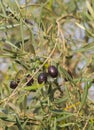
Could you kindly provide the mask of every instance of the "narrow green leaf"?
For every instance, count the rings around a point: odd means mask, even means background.
[[[20,47],[21,43],[22,45],[22,40],[17,41],[15,44],[17,47]],[[30,38],[29,37],[25,37],[24,39],[24,43],[28,44],[26,43],[28,42]]]
[[[68,123],[64,124],[58,126],[62,127],[60,128],[70,126],[72,125],[75,125],[75,123]]]
[[[19,50],[19,48],[14,45],[14,44],[9,41],[6,41],[4,42],[14,48]]]
[[[10,17],[6,16],[5,15],[0,13],[0,16],[5,18],[9,18]]]
[[[56,130],[57,125],[57,121],[55,117],[54,122],[54,129],[52,130]]]
[[[23,78],[24,72],[21,68],[16,74],[15,78],[16,80],[20,78],[21,80],[22,76]]]
[[[62,97],[64,98],[57,99],[53,102],[57,103],[61,103],[67,100],[69,98],[67,97]]]
[[[19,130],[23,130],[21,123],[18,116],[16,114],[16,121],[18,129]]]
[[[22,41],[22,49],[24,52],[24,31],[22,19],[20,19],[20,28]]]
[[[41,88],[45,85],[43,84],[38,84],[34,83],[36,84],[31,85],[33,86],[29,86],[22,88],[29,91],[36,90],[39,88]]]
[[[72,51],[76,53],[77,52],[84,52],[94,50],[94,41],[93,43],[89,43],[85,45],[79,49]]]
[[[50,109],[51,112],[55,114],[62,115],[71,115],[72,113],[64,111],[65,110],[54,110]]]
[[[88,89],[89,89],[91,85],[91,81],[89,84],[88,81],[85,87],[84,86],[84,91],[82,97],[80,107],[80,111],[84,105],[85,105],[88,93]]]
[[[25,68],[27,70],[31,69],[24,63],[24,62],[17,59],[17,60],[14,61],[19,64]]]
[[[5,8],[2,0],[0,0],[0,6],[4,15],[6,16]]]
[[[27,95],[25,95],[24,98],[24,103],[23,101],[24,105],[24,115],[26,113],[27,103]]]
[[[62,67],[60,67],[60,69],[63,73],[64,77],[68,80],[73,84],[75,85],[75,81],[74,83],[73,79],[67,71]]]
[[[73,119],[74,114],[68,114],[70,115],[65,115],[56,119],[58,121],[56,122],[62,121],[70,117],[72,117]]]
[[[22,125],[24,129],[26,125],[27,124],[29,120],[28,118],[26,121],[24,121],[23,125]]]

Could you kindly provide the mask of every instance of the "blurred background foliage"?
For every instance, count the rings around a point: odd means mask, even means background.
[[[94,32],[94,0],[0,0],[0,130],[62,130],[94,130],[94,93],[93,95],[94,87]],[[48,83],[39,85],[37,81],[37,78],[40,72],[47,71],[48,65],[54,65],[58,67],[59,74],[58,78],[52,80],[49,76]],[[26,86],[26,82],[25,78],[29,73],[34,79],[34,84],[29,87]],[[17,88],[13,90],[10,87],[10,81],[13,80],[17,81],[19,78],[20,82]]]

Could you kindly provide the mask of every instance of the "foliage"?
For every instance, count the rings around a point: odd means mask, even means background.
[[[94,130],[94,104],[92,99],[88,95],[88,91],[93,84],[94,80],[94,39],[94,26],[93,22],[94,18],[94,0],[86,1],[88,0],[36,0],[35,2],[32,0],[26,0],[23,3],[22,0],[1,0],[0,3],[0,57],[6,59],[8,63],[8,67],[7,71],[1,71],[0,78],[0,130],[32,130],[30,129],[37,130]],[[49,76],[47,82],[42,84],[38,84],[37,78],[40,73],[47,71],[50,65],[56,66],[59,72],[58,78],[53,78]],[[30,86],[25,85],[27,84],[26,77],[29,73],[34,80],[34,83]],[[10,89],[10,82],[13,80],[20,80],[18,86],[14,89]],[[84,84],[84,89],[81,88]]]

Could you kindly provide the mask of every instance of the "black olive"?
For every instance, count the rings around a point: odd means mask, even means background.
[[[34,80],[32,77],[27,83],[27,84],[25,85],[30,86],[33,84]]]
[[[10,88],[15,89],[18,85],[19,84],[15,81],[13,79],[10,83]]]
[[[48,74],[53,78],[57,77],[58,75],[58,71],[56,67],[52,65],[53,66],[49,66],[48,69]]]
[[[33,77],[32,79],[30,74],[29,73],[26,77],[26,80],[27,84],[25,85],[30,86],[33,84],[34,80]]]
[[[45,71],[44,73],[40,73],[38,77],[38,83],[41,84],[44,82],[46,83],[47,81],[47,73]]]

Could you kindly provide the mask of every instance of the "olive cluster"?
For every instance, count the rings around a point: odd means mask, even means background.
[[[38,79],[38,83],[41,84],[44,82],[45,84],[47,81],[47,77],[50,76],[53,78],[56,78],[58,75],[58,69],[54,66],[52,65],[48,67],[48,72],[43,72],[39,74]],[[34,83],[34,80],[29,73],[26,77],[26,80],[27,84],[25,85],[30,86]],[[10,83],[10,88],[14,89],[18,86],[19,82],[12,80]]]
[[[31,76],[32,75],[28,74],[25,79],[26,85],[27,86],[31,86],[33,84],[34,80]],[[18,85],[19,84],[20,80],[19,81],[18,83],[18,80],[17,81],[13,80],[10,82],[10,87],[11,89],[15,89]]]
[[[58,71],[56,67],[54,66],[49,66],[48,69],[48,73],[44,72],[39,74],[38,79],[38,83],[40,84],[44,82],[46,83],[47,81],[47,77],[49,74],[52,78],[56,78],[58,75]]]

